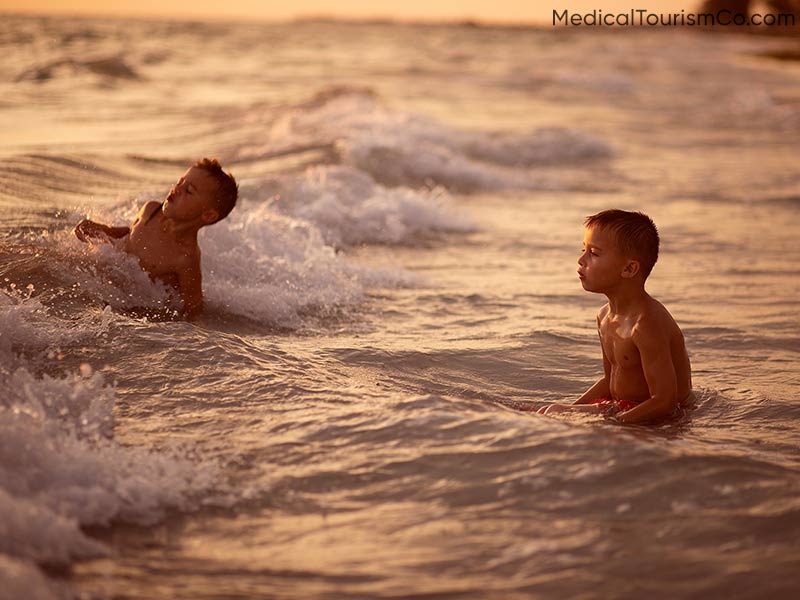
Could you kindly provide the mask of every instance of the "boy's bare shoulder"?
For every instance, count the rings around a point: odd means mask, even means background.
[[[655,337],[667,339],[675,335],[682,335],[679,327],[674,319],[665,306],[660,302],[654,298],[650,297],[637,319],[633,329],[633,334],[634,340],[638,337],[645,336],[650,338]]]
[[[148,216],[153,213],[156,209],[156,207],[161,207],[161,203],[157,201],[147,201],[141,207],[137,216],[137,221]]]
[[[597,320],[598,324],[604,319],[608,316],[610,309],[609,305],[607,302],[598,312],[597,316]]]

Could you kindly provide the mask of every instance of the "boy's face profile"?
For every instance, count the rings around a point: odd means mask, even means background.
[[[578,272],[583,288],[591,292],[602,293],[617,286],[623,278],[627,278],[636,273],[630,273],[630,268],[633,262],[620,251],[613,233],[598,227],[589,227],[585,231],[583,250],[578,260],[579,267]]]
[[[179,221],[192,221],[198,219],[204,223],[212,223],[217,220],[219,214],[215,207],[214,200],[217,189],[217,183],[206,170],[196,167],[191,167],[186,172],[170,190],[163,207],[163,212],[166,217]]]

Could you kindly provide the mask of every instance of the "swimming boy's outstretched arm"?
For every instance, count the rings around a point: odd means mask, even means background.
[[[104,236],[115,239],[119,239],[124,237],[130,233],[130,227],[115,227],[95,222],[87,219],[83,219],[73,228],[73,233],[82,241],[87,241],[87,238],[97,238]]]
[[[671,415],[679,403],[677,375],[670,349],[669,333],[660,319],[652,315],[647,315],[642,317],[632,331],[632,339],[639,350],[642,368],[649,391],[649,398],[634,408],[619,414],[617,418],[624,423],[635,424],[657,420]]]
[[[154,201],[149,201],[142,206],[136,219],[131,226],[123,226],[119,227],[111,226],[95,222],[85,218],[74,227],[73,232],[81,241],[86,241],[86,238],[97,238],[104,236],[115,239],[120,239],[130,234],[132,228],[139,220],[159,203]]]

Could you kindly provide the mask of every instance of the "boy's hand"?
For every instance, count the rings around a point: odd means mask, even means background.
[[[560,404],[551,404],[541,408],[537,412],[538,414],[547,415],[558,412],[561,412],[569,409],[571,407]]]
[[[94,222],[88,219],[84,219],[76,225],[73,231],[76,236],[80,240],[86,242],[88,238],[97,238],[103,236],[110,238],[117,239],[124,237],[130,233],[130,227],[114,227]]]
[[[103,226],[88,219],[84,219],[77,224],[73,230],[73,232],[79,240],[85,242],[87,237],[94,237],[103,232],[101,228]]]

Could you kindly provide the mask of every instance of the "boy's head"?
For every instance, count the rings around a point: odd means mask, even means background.
[[[588,271],[589,260],[595,260],[595,265],[603,262],[608,266],[612,257],[618,261],[621,268],[620,275],[624,277],[634,277],[640,273],[643,281],[647,279],[658,258],[659,246],[659,236],[656,226],[648,216],[640,212],[632,212],[615,209],[611,209],[589,216],[585,221],[587,237],[600,237],[603,241],[598,248],[585,248],[579,262],[584,271]]]
[[[215,190],[213,194],[213,204],[217,212],[218,216],[215,222],[224,219],[231,211],[235,206],[238,196],[238,186],[234,178],[231,174],[224,171],[217,159],[212,159],[204,158],[194,163],[193,168],[199,169],[208,174],[215,184]]]
[[[232,175],[223,171],[217,159],[204,158],[196,162],[170,190],[163,211],[168,217],[183,220],[199,219],[200,226],[214,223],[226,217],[235,206],[238,195],[238,187]]]

